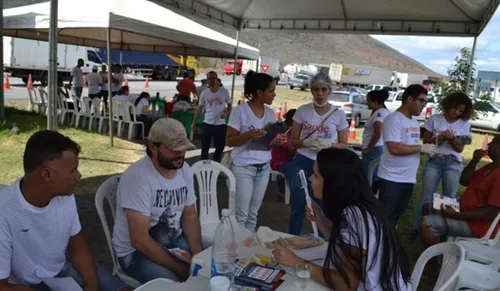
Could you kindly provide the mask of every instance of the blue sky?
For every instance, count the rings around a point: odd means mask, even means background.
[[[468,47],[472,48],[473,38],[443,37],[400,36],[373,35],[371,36],[381,41],[418,61],[437,72],[443,74],[447,75],[447,70],[454,62],[454,60],[462,47]],[[500,9],[497,9],[495,14],[481,34],[478,39],[476,49],[476,57],[475,61],[477,70],[487,70],[500,71],[500,37],[497,35],[500,27]]]

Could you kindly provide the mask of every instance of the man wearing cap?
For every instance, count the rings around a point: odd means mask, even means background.
[[[196,197],[194,191],[193,173],[189,165],[184,162],[185,152],[196,148],[188,139],[183,125],[174,119],[164,118],[154,123],[149,134],[146,153],[147,155],[130,166],[121,177],[117,192],[116,220],[113,233],[113,245],[120,264],[125,273],[143,283],[158,278],[165,278],[177,281],[183,281],[189,277],[189,264],[182,262],[170,254],[167,250],[178,248],[189,252],[194,255],[202,251],[201,232],[198,218],[195,207]]]
[[[94,98],[100,98],[100,88],[103,84],[101,76],[97,73],[98,71],[98,67],[99,66],[95,65],[92,68],[92,72],[87,75],[88,93],[89,98],[93,99]]]

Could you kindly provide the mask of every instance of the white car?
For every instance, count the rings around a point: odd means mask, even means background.
[[[349,124],[354,116],[356,127],[358,127],[361,122],[365,122],[371,116],[372,110],[369,109],[365,98],[361,94],[356,92],[340,91],[333,91],[328,97],[329,103],[335,106],[341,110],[345,112]]]
[[[476,117],[471,119],[470,122],[473,127],[483,128],[496,131],[500,131],[500,106],[494,102],[478,100],[474,100],[474,108],[476,113]]]
[[[415,119],[422,123],[429,119],[431,115],[437,113],[438,109],[438,103],[436,103],[437,99],[433,93],[430,93],[427,97],[427,102],[426,106],[422,111],[419,116],[416,116]],[[402,98],[404,90],[400,90],[394,95],[389,97],[385,104],[389,112],[393,112],[401,106],[402,102]]]

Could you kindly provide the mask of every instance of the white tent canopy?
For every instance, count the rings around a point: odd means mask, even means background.
[[[111,49],[168,53],[196,56],[231,58],[235,56],[236,40],[197,23],[172,11],[145,0],[60,0],[58,10],[58,42],[63,43],[94,47],[106,47],[107,36],[105,28],[111,28]],[[31,5],[3,10],[4,35],[23,38],[47,40],[50,21],[50,2]],[[244,59],[259,59],[259,50],[240,42],[238,49],[238,56]]]
[[[219,0],[154,0],[163,6],[184,11],[188,13],[209,18],[213,21],[232,26],[237,29],[246,30],[275,30],[305,32],[310,31],[355,34],[370,34],[464,36],[474,37],[479,35],[489,21],[499,4],[500,0],[346,0]]]

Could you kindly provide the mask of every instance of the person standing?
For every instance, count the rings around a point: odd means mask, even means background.
[[[84,85],[83,77],[83,73],[81,67],[85,66],[84,65],[84,60],[82,59],[78,59],[77,64],[72,70],[69,81],[69,86],[71,87],[72,85],[75,95],[79,98],[81,98],[83,90],[83,83]]]
[[[471,100],[467,95],[458,92],[456,93],[451,93],[441,100],[440,105],[441,114],[436,114],[426,121],[423,139],[426,144],[436,144],[436,139],[439,145],[434,156],[430,157],[424,165],[422,184],[422,198],[417,209],[414,225],[414,232],[418,231],[419,224],[423,205],[431,202],[439,184],[442,180],[442,194],[446,195],[450,197],[455,197],[463,167],[461,154],[464,149],[464,144],[457,142],[456,136],[465,136],[472,137],[471,126],[468,120],[474,115],[474,108]]]
[[[292,145],[298,150],[293,160],[293,164],[286,175],[289,179],[291,215],[290,215],[288,232],[294,235],[298,235],[301,233],[305,215],[306,200],[305,199],[304,190],[300,187],[301,183],[298,177],[299,170],[303,170],[305,174],[310,189],[310,182],[308,178],[313,174],[313,166],[315,162],[318,151],[329,148],[347,149],[348,131],[348,127],[347,118],[344,111],[338,109],[328,102],[328,97],[332,90],[332,82],[329,76],[323,73],[319,73],[312,78],[311,83],[311,92],[313,96],[313,102],[299,107],[293,118],[292,135],[291,133]]]
[[[207,77],[210,87],[201,94],[191,127],[194,129],[196,127],[196,123],[203,109],[205,112],[204,122],[202,126],[202,141],[201,160],[207,160],[209,156],[209,150],[213,139],[215,148],[215,152],[213,156],[214,161],[220,162],[225,145],[225,137],[226,131],[225,118],[231,113],[232,107],[232,101],[229,93],[227,89],[219,87],[217,83],[217,75],[213,70],[207,74]]]
[[[122,67],[121,66],[117,64],[118,65],[114,65],[114,70],[112,78],[113,78],[112,83],[112,96],[115,96],[122,87],[124,81],[124,77],[121,70],[122,70]]]
[[[383,145],[382,130],[383,122],[389,113],[385,106],[385,101],[388,99],[389,95],[388,91],[384,90],[376,90],[368,92],[367,96],[367,102],[369,109],[373,110],[371,115],[365,124],[362,141],[363,149],[362,155],[365,172],[368,173],[368,169],[371,163],[381,157],[383,152]],[[377,193],[377,187],[373,187],[377,176],[378,165],[373,173],[372,182],[372,187],[375,193]]]
[[[95,65],[92,68],[92,72],[87,75],[88,95],[90,99],[99,98],[100,98],[100,86],[102,85],[102,81],[101,76],[97,73],[98,71],[98,67],[99,66]]]
[[[436,148],[434,144],[426,144],[420,145],[420,128],[417,120],[413,119],[413,116],[418,116],[426,104],[427,90],[420,85],[410,85],[403,93],[401,107],[386,117],[383,124],[383,133],[384,147],[378,172],[379,182],[379,199],[384,205],[389,214],[397,225],[399,219],[406,210],[412,195],[414,186],[420,161],[420,153],[432,155],[436,152]]]
[[[265,105],[271,105],[275,97],[276,84],[272,77],[266,74],[249,71],[245,78],[244,91],[245,96],[249,101],[240,105],[235,107],[229,119],[226,137],[226,144],[233,148],[231,155],[233,160],[231,169],[235,176],[236,180],[236,219],[238,223],[251,231],[254,231],[257,223],[258,212],[262,203],[269,179],[270,171],[271,150],[249,148],[251,141],[261,139],[265,134],[264,128],[267,124],[276,122],[275,112],[271,108]]]
[[[196,87],[193,81],[189,76],[189,72],[184,72],[183,78],[176,87],[179,92],[177,99],[177,101],[185,101],[189,103],[191,103],[191,97],[190,99],[191,92],[197,99],[198,97],[196,91]]]
[[[208,81],[207,79],[203,79],[201,80],[201,84],[200,86],[196,88],[197,95],[201,98],[201,94],[207,89],[208,89]],[[208,78],[208,75],[207,76]]]
[[[101,73],[100,73],[102,84],[101,83],[100,93],[102,97],[105,106],[106,112],[108,108],[109,86],[109,82],[108,77],[107,66],[103,64],[101,67]]]

